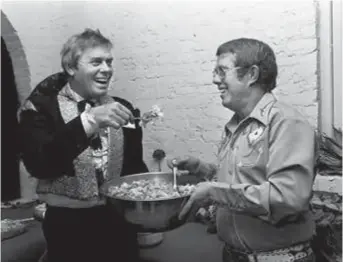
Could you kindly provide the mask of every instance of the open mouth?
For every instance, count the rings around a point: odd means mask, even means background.
[[[104,78],[102,79],[95,79],[94,81],[99,84],[104,85],[108,84],[109,83],[109,79],[108,78]]]

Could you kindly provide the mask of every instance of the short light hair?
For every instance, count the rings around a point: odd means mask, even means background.
[[[67,68],[77,68],[78,63],[79,59],[82,54],[86,49],[100,46],[104,46],[110,49],[113,47],[112,42],[107,38],[102,35],[99,29],[95,30],[87,28],[81,33],[77,34],[70,37],[65,44],[64,44],[60,53],[61,57],[61,65],[65,73],[67,73]]]
[[[270,46],[263,42],[255,39],[243,38],[238,38],[240,39],[235,39],[222,44],[217,48],[216,56],[219,56],[223,54],[230,53],[234,55],[236,59],[235,62],[235,66],[243,68],[237,70],[238,77],[243,77],[247,72],[250,67],[254,65],[258,66],[259,70],[259,76],[256,82],[258,84],[267,92],[272,91],[276,86],[276,80],[278,72],[278,69],[274,52]]]

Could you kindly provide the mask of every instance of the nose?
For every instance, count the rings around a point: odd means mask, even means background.
[[[107,63],[106,61],[103,61],[100,68],[101,72],[111,73],[113,70],[112,65]]]
[[[221,80],[218,74],[214,71],[213,73],[212,82],[217,85],[219,85],[221,82]]]

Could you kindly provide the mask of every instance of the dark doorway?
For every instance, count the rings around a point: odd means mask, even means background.
[[[1,139],[2,143],[1,156],[1,194],[2,202],[12,200],[20,197],[20,184],[19,161],[18,125],[17,116],[17,112],[19,105],[17,90],[15,80],[12,61],[3,38],[1,36]]]

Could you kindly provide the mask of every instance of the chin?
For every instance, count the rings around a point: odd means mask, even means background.
[[[102,96],[107,94],[108,92],[108,87],[106,88],[100,89],[98,88],[95,90],[93,94],[97,96]]]
[[[222,101],[222,105],[227,108],[230,108],[230,102],[225,100],[224,98]]]

